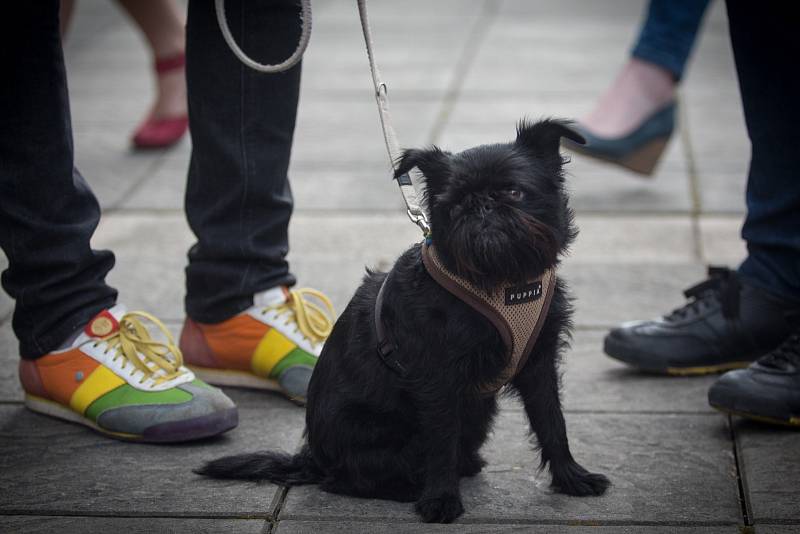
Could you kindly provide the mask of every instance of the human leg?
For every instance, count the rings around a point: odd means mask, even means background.
[[[23,358],[18,367],[28,409],[80,424],[116,438],[141,441],[183,441],[218,434],[237,425],[237,409],[223,393],[200,382],[182,364],[181,356],[162,325],[146,314],[128,313],[116,303],[117,291],[105,284],[105,276],[115,262],[112,252],[91,250],[90,240],[101,214],[96,198],[73,165],[73,149],[66,80],[58,20],[57,0],[10,5],[3,20],[15,27],[0,30],[0,49],[13,81],[0,87],[0,113],[5,123],[0,135],[0,245],[9,258],[9,268],[2,274],[3,287],[16,299],[13,324]],[[150,319],[166,339],[163,344],[152,339],[141,319]]]
[[[188,126],[184,61],[185,42],[184,17],[182,10],[174,0],[118,0],[119,3],[140,29],[148,42],[154,61],[157,90],[156,99],[146,118],[134,133],[133,140],[134,145],[141,148],[160,148],[177,142],[184,134]]]
[[[773,4],[754,6],[737,2],[728,2],[730,30],[748,132],[752,145],[752,151],[747,190],[747,216],[741,233],[748,245],[748,257],[737,270],[742,278],[765,291],[800,303],[800,161],[796,149],[800,136],[795,127],[800,115],[796,99],[800,86],[796,76],[786,75],[785,70],[800,51],[794,36],[793,24],[780,5]],[[760,358],[748,368],[724,374],[709,390],[709,400],[712,406],[726,412],[783,424],[800,425],[800,312],[789,320],[796,326],[782,345]]]
[[[0,151],[3,163],[0,167],[0,245],[9,259],[9,266],[2,276],[3,288],[16,300],[13,324],[23,358],[35,358],[56,349],[100,310],[114,305],[118,292],[105,283],[105,276],[115,263],[111,251],[92,250],[89,241],[99,221],[100,207],[88,185],[74,165],[72,132],[64,64],[59,35],[58,1],[15,4],[3,20],[8,27],[1,31],[6,69],[13,83],[3,83],[0,89],[0,113],[4,124],[0,132]],[[32,31],[16,31],[11,25]]]
[[[299,94],[300,64],[280,74],[261,74],[241,64],[223,41],[212,3],[192,1],[189,6],[187,41],[187,69],[191,131],[193,146],[186,196],[187,219],[198,240],[188,253],[186,307],[188,318],[180,342],[191,364],[213,383],[278,389],[301,401],[322,343],[330,331],[331,319],[306,303],[310,292],[291,292],[286,289],[296,283],[285,258],[288,251],[288,227],[293,205],[287,174]],[[296,2],[231,2],[226,2],[226,12],[233,36],[244,50],[259,61],[276,63],[292,54],[300,34],[300,8]]]
[[[674,102],[677,85],[682,77],[709,0],[653,0],[649,3],[646,16],[630,58],[591,112],[581,122],[581,129],[588,141],[587,147],[567,145],[578,152],[622,165],[643,174],[651,174],[674,128],[675,118]]]

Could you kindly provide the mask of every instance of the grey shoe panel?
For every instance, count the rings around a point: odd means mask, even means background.
[[[305,399],[307,395],[308,385],[313,371],[312,367],[304,365],[295,365],[284,370],[279,376],[278,381],[283,390],[291,397]]]
[[[216,388],[186,384],[177,387],[193,395],[193,399],[187,402],[176,404],[163,404],[129,405],[108,409],[99,415],[96,422],[102,428],[108,431],[136,434],[142,434],[149,427],[166,423],[171,423],[201,417],[235,408],[235,404],[220,390]]]

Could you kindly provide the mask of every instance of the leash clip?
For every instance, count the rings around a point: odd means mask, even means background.
[[[410,220],[418,226],[426,237],[430,234],[430,227],[425,216],[421,211],[417,210],[412,211],[409,207],[407,210],[407,214]]]

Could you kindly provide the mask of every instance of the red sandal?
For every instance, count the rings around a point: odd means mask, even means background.
[[[176,117],[157,118],[150,115],[145,120],[135,131],[132,140],[134,147],[141,149],[165,148],[174,144],[182,138],[188,128],[188,115],[184,114]],[[181,53],[174,56],[156,60],[155,69],[157,76],[185,67],[185,54]]]

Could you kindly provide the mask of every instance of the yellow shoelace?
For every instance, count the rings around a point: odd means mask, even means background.
[[[119,321],[119,330],[101,340],[108,345],[106,352],[116,350],[115,358],[120,357],[124,358],[123,367],[127,361],[144,374],[141,382],[148,377],[159,383],[170,380],[182,374],[181,367],[183,363],[182,354],[169,331],[157,318],[146,312],[134,311],[123,315]],[[140,318],[152,323],[164,335],[166,342],[160,342],[153,339],[147,329],[142,323]],[[158,373],[160,369],[164,374]],[[95,345],[99,345],[99,340]]]
[[[275,310],[280,314],[286,311],[291,311],[298,328],[303,335],[315,343],[324,342],[331,333],[335,317],[335,312],[331,301],[320,291],[309,288],[303,288],[289,291],[289,296],[286,302],[278,305],[268,306],[264,309]],[[314,297],[323,304],[325,309],[310,301],[305,297]]]

